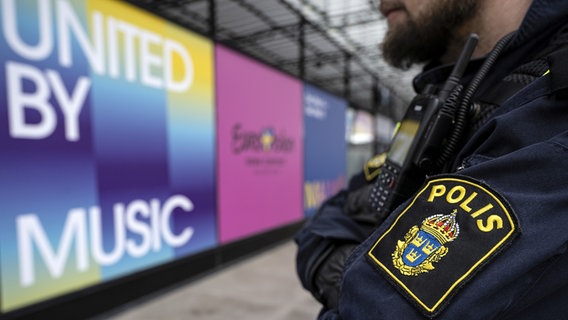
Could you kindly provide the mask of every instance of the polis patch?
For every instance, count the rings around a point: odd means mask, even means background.
[[[520,233],[516,216],[504,198],[488,186],[467,177],[455,176],[438,176],[431,178],[385,232],[380,236],[368,253],[368,258],[389,280],[398,290],[428,317],[436,316],[447,304],[450,298],[484,265],[488,262]]]

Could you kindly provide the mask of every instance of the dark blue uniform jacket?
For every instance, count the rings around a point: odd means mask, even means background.
[[[423,318],[456,319],[568,319],[568,93],[568,45],[545,57],[551,70],[517,91],[501,105],[481,127],[471,134],[458,153],[451,172],[442,176],[432,176],[416,195],[395,210],[369,236],[337,209],[329,206],[331,212],[308,225],[297,237],[300,255],[299,273],[305,260],[318,259],[301,254],[317,237],[349,242],[361,242],[345,264],[338,309],[323,310],[319,319],[419,319]],[[478,99],[493,86],[524,62],[551,45],[551,38],[568,24],[568,0],[535,0],[517,33],[479,89]],[[414,80],[419,89],[424,83],[441,81],[447,74],[448,66],[440,66],[426,71]],[[423,243],[421,235],[433,235],[429,252],[444,247],[426,261],[417,253]]]

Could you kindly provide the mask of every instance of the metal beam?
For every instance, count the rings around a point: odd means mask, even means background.
[[[217,34],[217,13],[216,0],[208,0],[209,12],[209,33],[210,37],[214,40],[216,40]]]
[[[249,34],[236,37],[234,40],[240,42],[244,42],[249,43],[254,42],[258,42],[267,38],[271,38],[277,34],[284,34],[295,33],[299,32],[301,27],[299,23],[294,23],[289,25],[279,26],[274,26],[269,29],[260,30]]]

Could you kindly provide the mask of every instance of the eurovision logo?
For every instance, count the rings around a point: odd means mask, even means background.
[[[294,142],[293,138],[289,137],[284,133],[276,133],[276,130],[272,127],[266,127],[256,131],[244,129],[241,123],[236,123],[232,129],[232,150],[235,155],[238,155],[245,152],[260,153],[266,153],[270,152],[279,153],[288,153],[292,151],[294,146]]]
[[[294,150],[295,142],[293,138],[285,134],[284,130],[278,131],[272,127],[265,127],[258,130],[250,130],[244,129],[242,123],[236,123],[232,129],[232,151],[234,155],[243,155],[246,166],[250,167],[256,173],[277,173],[286,163],[287,158]]]

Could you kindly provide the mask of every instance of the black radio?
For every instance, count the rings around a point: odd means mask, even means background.
[[[478,40],[477,35],[471,35],[450,75],[440,90],[436,92],[432,87],[427,88],[413,99],[397,129],[392,141],[384,164],[371,192],[370,199],[371,207],[377,211],[380,216],[386,215],[405,200],[409,198],[420,186],[435,167],[435,162],[437,155],[442,149],[445,137],[452,129],[456,98],[460,90],[459,81],[465,70]]]

